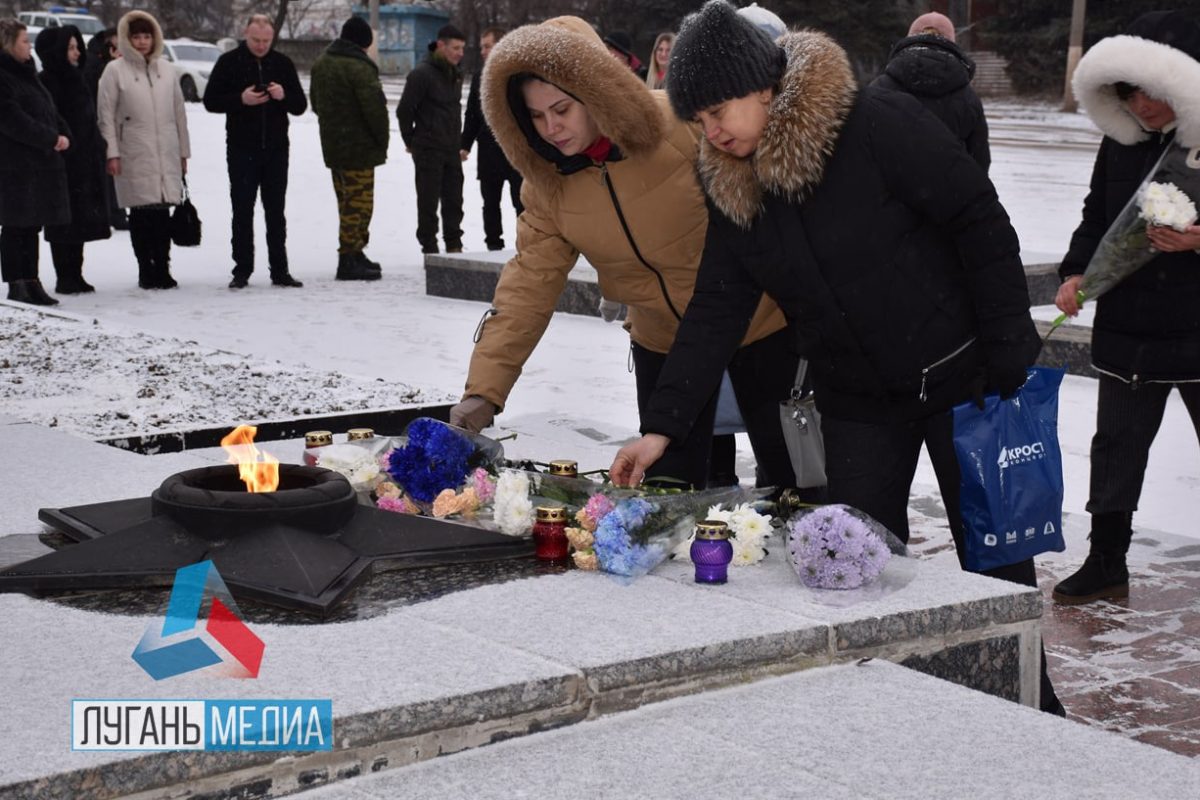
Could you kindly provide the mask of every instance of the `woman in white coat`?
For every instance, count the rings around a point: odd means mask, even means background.
[[[107,170],[114,177],[119,206],[129,208],[130,235],[139,269],[138,285],[144,289],[168,289],[178,286],[169,271],[170,246],[169,225],[170,208],[183,202],[183,182],[190,151],[184,100],[174,67],[163,58],[163,34],[157,21],[145,11],[132,11],[123,16],[118,25],[118,47],[123,57],[109,63],[100,80],[98,96],[99,127],[107,143]]]

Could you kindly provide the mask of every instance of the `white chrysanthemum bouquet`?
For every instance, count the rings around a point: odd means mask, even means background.
[[[1200,198],[1200,171],[1187,166],[1189,150],[1173,145],[1167,148],[1155,166],[1103,236],[1085,271],[1077,292],[1078,304],[1097,299],[1158,255],[1150,243],[1147,233],[1147,225],[1167,227],[1183,232],[1199,218],[1194,198]],[[1054,320],[1052,330],[1065,322],[1068,315],[1063,314]]]
[[[755,511],[750,503],[742,503],[727,509],[720,505],[709,507],[705,520],[725,522],[733,535],[730,541],[733,546],[733,557],[731,563],[735,566],[747,566],[759,563],[767,553],[766,539],[772,534],[771,517]],[[695,536],[694,531],[691,536],[676,547],[673,554],[676,559],[690,560],[690,548]]]
[[[1195,203],[1185,193],[1172,183],[1149,182],[1139,189],[1138,195],[1139,217],[1151,225],[1169,227],[1179,231],[1184,231],[1195,222],[1198,216]]]

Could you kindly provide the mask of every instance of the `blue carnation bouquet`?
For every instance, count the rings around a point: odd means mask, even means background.
[[[421,503],[431,503],[444,489],[455,489],[462,485],[471,471],[478,467],[493,467],[503,455],[503,450],[496,442],[430,418],[419,418],[410,422],[406,430],[404,443],[391,451],[387,458],[386,471],[410,498]]]

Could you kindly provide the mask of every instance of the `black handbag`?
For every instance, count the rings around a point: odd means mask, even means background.
[[[183,198],[181,204],[175,207],[170,218],[169,230],[171,241],[176,245],[182,247],[194,247],[201,244],[201,221],[195,207],[191,201],[185,178],[183,184]]]

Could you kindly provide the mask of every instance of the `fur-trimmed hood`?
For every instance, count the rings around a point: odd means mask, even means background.
[[[72,24],[58,28],[45,28],[39,33],[35,42],[35,49],[42,62],[43,70],[53,73],[71,73],[77,71],[81,74],[88,60],[88,52],[82,35],[77,27]],[[67,53],[71,38],[76,41],[79,52],[78,64],[71,65]]]
[[[154,42],[152,49],[145,61],[153,61],[160,58],[164,49],[164,36],[157,20],[149,13],[137,10],[133,10],[125,14],[119,21],[117,31],[118,48],[123,58],[128,59],[132,63],[142,60],[141,54],[136,51],[131,44],[129,30],[130,22],[135,19],[144,19],[149,21],[152,26]]]
[[[1131,25],[1128,33],[1103,39],[1088,50],[1079,63],[1073,79],[1073,90],[1081,105],[1104,134],[1124,145],[1131,145],[1148,139],[1150,135],[1117,97],[1114,84],[1124,82],[1140,87],[1150,96],[1169,103],[1177,116],[1176,141],[1184,147],[1200,147],[1200,39],[1200,29],[1177,12],[1156,12],[1141,17]]]
[[[510,101],[509,80],[522,73],[533,73],[575,97],[586,106],[601,131],[624,154],[630,156],[653,151],[662,143],[666,131],[662,108],[644,82],[627,67],[611,56],[594,29],[577,17],[557,17],[540,24],[524,26],[504,36],[491,53],[484,68],[481,84],[482,107],[487,123],[510,163],[529,181],[545,186],[554,181],[562,158],[555,147],[537,137],[524,109],[514,109]]]
[[[777,41],[788,55],[788,65],[768,112],[768,120],[755,153],[746,158],[739,158],[716,149],[706,139],[701,146],[699,173],[706,192],[721,211],[741,227],[747,228],[761,211],[764,192],[775,192],[801,200],[821,180],[826,162],[833,150],[843,124],[853,104],[857,90],[846,52],[826,35],[817,31],[805,30],[787,34]]]

